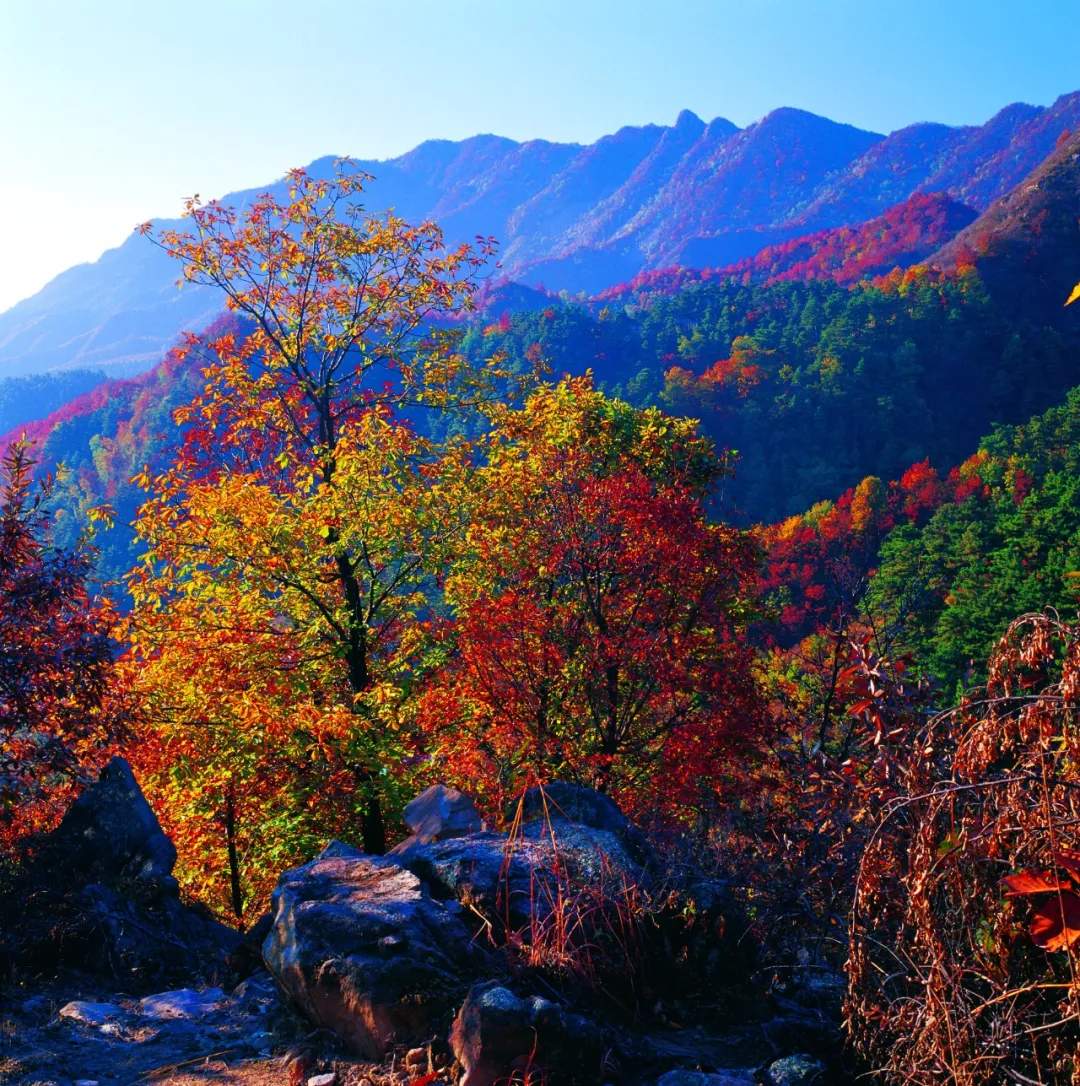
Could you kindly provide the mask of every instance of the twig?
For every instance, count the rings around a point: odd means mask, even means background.
[[[161,1066],[143,1073],[137,1081],[147,1081],[159,1075],[214,1058],[227,1055],[237,1050],[232,1047],[227,1049],[201,1055],[174,1064]]]

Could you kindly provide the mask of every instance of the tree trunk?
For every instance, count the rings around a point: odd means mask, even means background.
[[[226,797],[225,821],[226,839],[229,868],[232,907],[239,931],[244,930],[243,917],[243,901],[235,834],[235,804],[233,786],[230,782]]]
[[[367,664],[367,642],[361,590],[352,564],[346,554],[338,554],[335,559],[338,575],[345,595],[350,617],[349,640],[345,653],[350,685],[354,694],[361,694],[369,687],[371,680]],[[361,826],[364,851],[378,856],[386,853],[386,829],[376,788],[376,778],[368,767],[361,767],[356,774],[358,781],[369,786],[367,803],[361,817]]]
[[[373,794],[370,798],[362,819],[362,830],[364,851],[374,855],[381,855],[385,854],[387,847],[385,825],[378,796]]]

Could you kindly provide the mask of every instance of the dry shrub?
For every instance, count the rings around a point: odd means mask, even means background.
[[[792,969],[819,968],[840,971],[848,951],[852,892],[862,853],[874,828],[874,812],[896,792],[896,767],[927,720],[936,693],[932,685],[911,672],[906,659],[886,659],[872,649],[868,636],[847,643],[827,665],[838,669],[838,691],[827,728],[809,720],[802,703],[774,709],[775,735],[756,760],[747,763],[741,780],[725,791],[722,802],[686,840],[667,850],[681,859],[691,882],[710,881],[728,895],[725,911],[743,921],[759,944],[759,977],[785,977]]]
[[[1077,967],[1080,932],[1080,855],[1071,853],[1080,843],[1080,738],[1077,715],[1080,686],[1080,630],[1051,615],[1026,615],[1014,622],[992,655],[988,686],[952,712],[935,717],[919,731],[908,753],[891,761],[891,789],[879,793],[881,818],[864,851],[857,880],[851,926],[847,1020],[854,1046],[881,1080],[896,1083],[1080,1083],[1080,978]]]
[[[642,965],[642,927],[652,909],[648,892],[601,852],[588,858],[586,870],[575,850],[561,840],[557,808],[540,785],[543,812],[538,839],[529,840],[523,833],[524,792],[511,821],[501,875],[498,906],[500,936],[490,927],[491,934],[507,948],[515,965],[595,990],[609,991],[613,980],[625,995],[633,989]],[[527,891],[516,884],[511,872],[516,858],[525,859],[529,872]],[[513,901],[514,894],[527,893],[527,908]],[[523,923],[514,921],[523,911],[528,914]]]

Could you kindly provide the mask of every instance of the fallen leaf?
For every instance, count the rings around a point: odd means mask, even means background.
[[[1060,898],[1056,897],[1048,901],[1035,913],[1029,930],[1034,943],[1044,950],[1053,951],[1064,949],[1080,938],[1080,897],[1070,891],[1060,893]]]
[[[1062,883],[1049,872],[1020,872],[1016,874],[1004,877],[1001,881],[1006,888],[1006,897],[1040,893],[1068,889],[1067,884]]]
[[[1070,848],[1063,848],[1054,853],[1054,859],[1057,864],[1064,869],[1076,880],[1080,882],[1080,851]]]

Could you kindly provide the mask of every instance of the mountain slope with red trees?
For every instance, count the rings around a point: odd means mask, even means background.
[[[597,301],[642,300],[652,293],[670,293],[692,282],[732,278],[747,284],[829,279],[845,286],[890,271],[895,267],[906,268],[925,259],[977,218],[976,212],[942,194],[918,194],[887,210],[885,214],[858,226],[833,228],[766,247],[756,255],[720,268],[695,269],[676,267],[642,273],[629,282],[603,291],[597,297]]]
[[[929,263],[945,270],[974,265],[998,304],[1032,319],[1058,313],[1080,277],[1080,127],[1073,133],[1064,133],[1047,159],[930,258]]]

